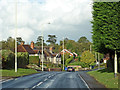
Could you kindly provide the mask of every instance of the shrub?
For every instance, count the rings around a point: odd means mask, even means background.
[[[15,57],[14,53],[10,50],[2,50],[2,68],[4,68],[9,69],[14,68],[14,57]]]
[[[82,53],[81,60],[80,61],[85,63],[89,65],[90,65],[94,64],[95,60],[94,56],[91,52],[90,54],[90,51],[85,51]]]
[[[65,65],[67,66],[73,59],[73,57],[71,57],[65,61]]]
[[[39,65],[39,56],[29,56],[29,64],[34,64]]]
[[[82,68],[89,67],[89,65],[83,62],[77,61],[74,62],[69,64],[70,65],[78,65],[82,67]]]
[[[2,68],[5,69],[3,68],[8,69],[12,69],[16,66],[14,65],[15,63],[15,54],[10,50],[2,50]],[[18,53],[17,54],[17,60],[18,68],[25,68],[28,63],[28,60],[29,54],[24,52],[20,52]]]
[[[29,54],[25,52],[19,52],[18,54],[17,52],[18,65],[19,68],[25,68],[26,66],[27,64],[28,66],[29,60]]]

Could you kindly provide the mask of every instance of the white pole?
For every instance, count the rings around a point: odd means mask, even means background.
[[[63,71],[64,69],[64,36],[63,38]]]
[[[97,66],[97,52],[95,52],[95,54],[96,64]]]
[[[98,71],[100,68],[100,53],[98,53]]]
[[[115,54],[114,63],[114,68],[115,78],[117,75],[117,54],[115,50]]]
[[[15,18],[16,22],[15,27],[16,27],[15,34],[15,72],[17,72],[17,0],[16,0],[15,9],[16,17]]]
[[[43,30],[42,32],[42,72],[43,70]]]

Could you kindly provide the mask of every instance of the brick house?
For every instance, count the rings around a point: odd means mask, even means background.
[[[57,61],[56,54],[53,53],[53,51],[54,47],[44,46],[43,49],[44,58],[43,56],[44,60],[44,61],[48,61],[53,63],[56,64],[58,63],[61,64],[61,60]],[[42,47],[40,46],[35,46],[33,41],[32,41],[30,46],[33,50],[33,51],[36,53],[31,55],[36,56],[38,56],[38,53],[40,53],[40,57],[42,57]],[[61,57],[60,56],[60,58],[61,58]]]
[[[29,46],[31,45],[24,45],[24,41],[23,43],[22,41],[20,45],[18,45],[17,50],[17,52],[28,52],[29,54],[30,57],[32,54],[36,54],[35,53],[31,47]]]
[[[59,53],[63,54],[63,51],[65,53],[69,53],[71,55],[69,56],[74,56],[74,54],[76,58],[78,56],[74,51],[73,53],[66,49],[63,50]]]

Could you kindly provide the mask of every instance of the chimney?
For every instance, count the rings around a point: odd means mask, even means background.
[[[50,47],[49,50],[52,54],[53,52],[52,53],[53,47]]]
[[[31,48],[34,49],[34,42],[32,40],[31,44]]]
[[[24,45],[24,42],[22,40],[21,45]]]

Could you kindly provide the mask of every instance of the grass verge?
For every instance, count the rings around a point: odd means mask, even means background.
[[[25,69],[19,68],[17,73],[16,71],[15,73],[14,69],[10,70],[5,70],[7,69],[0,70],[1,73],[2,71],[2,77],[17,77],[31,74],[38,73],[36,70],[32,69]]]
[[[118,88],[118,77],[114,78],[114,73],[112,72],[110,72],[106,69],[101,69],[103,70],[91,71],[87,73],[92,76],[99,82],[104,85],[108,88],[112,88],[110,89],[114,88]]]

